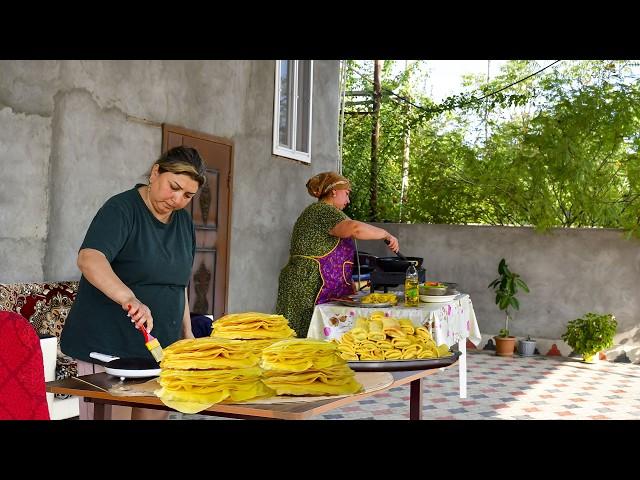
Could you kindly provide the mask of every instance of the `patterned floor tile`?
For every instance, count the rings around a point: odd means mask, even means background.
[[[602,362],[594,364],[585,364],[576,359],[540,356],[526,357],[497,357],[492,351],[469,351],[467,357],[467,398],[459,399],[458,369],[453,367],[423,380],[423,420],[551,420],[555,419],[590,420],[611,420],[640,419],[640,364]],[[314,420],[407,420],[409,415],[409,385],[390,389],[357,402],[312,418]],[[176,413],[169,414],[171,419],[212,420],[217,417]]]

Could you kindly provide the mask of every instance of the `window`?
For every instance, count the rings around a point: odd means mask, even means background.
[[[311,137],[312,91],[313,60],[277,60],[275,75],[273,154],[290,158],[309,163],[311,159],[310,151]]]

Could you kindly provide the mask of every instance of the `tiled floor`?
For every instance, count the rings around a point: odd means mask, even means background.
[[[492,353],[471,351],[468,355],[468,366],[467,399],[459,399],[458,388],[458,368],[452,367],[424,379],[423,419],[454,420],[521,419],[573,419],[590,420],[597,419],[640,419],[640,365],[627,363],[600,362],[595,364],[585,364],[576,359],[543,356],[523,357],[498,357]],[[408,419],[409,385],[387,391],[313,418],[321,420],[350,419]],[[175,419],[213,419],[217,418],[200,415],[183,415],[176,412],[169,417]]]

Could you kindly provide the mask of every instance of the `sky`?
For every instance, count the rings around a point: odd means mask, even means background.
[[[451,95],[459,93],[463,90],[462,83],[462,75],[470,73],[487,75],[488,60],[430,60],[428,63],[429,78],[426,82],[425,89],[427,93],[430,93],[434,101],[439,102]],[[489,73],[491,79],[499,72],[500,66],[507,62],[505,60],[491,60],[489,64]]]

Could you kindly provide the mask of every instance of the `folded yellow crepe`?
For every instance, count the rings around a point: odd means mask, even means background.
[[[384,353],[385,360],[394,360],[401,359],[403,353],[399,350],[394,350],[396,349],[392,350],[385,350]]]
[[[387,335],[393,337],[404,337],[405,334],[400,325],[397,319],[393,317],[382,317],[383,328],[383,332]]]
[[[392,345],[396,348],[404,348],[409,346],[413,343],[408,338],[404,337],[396,337],[391,340]]]
[[[392,342],[393,341],[385,340],[380,340],[376,342],[377,347],[384,350],[393,349],[395,348]]]
[[[408,319],[399,319],[399,323],[402,330],[404,332],[408,335],[413,335],[415,331],[415,329],[413,323]]]
[[[428,340],[432,340],[432,337],[427,328],[423,327],[417,327],[415,330],[416,337],[417,336]]]

